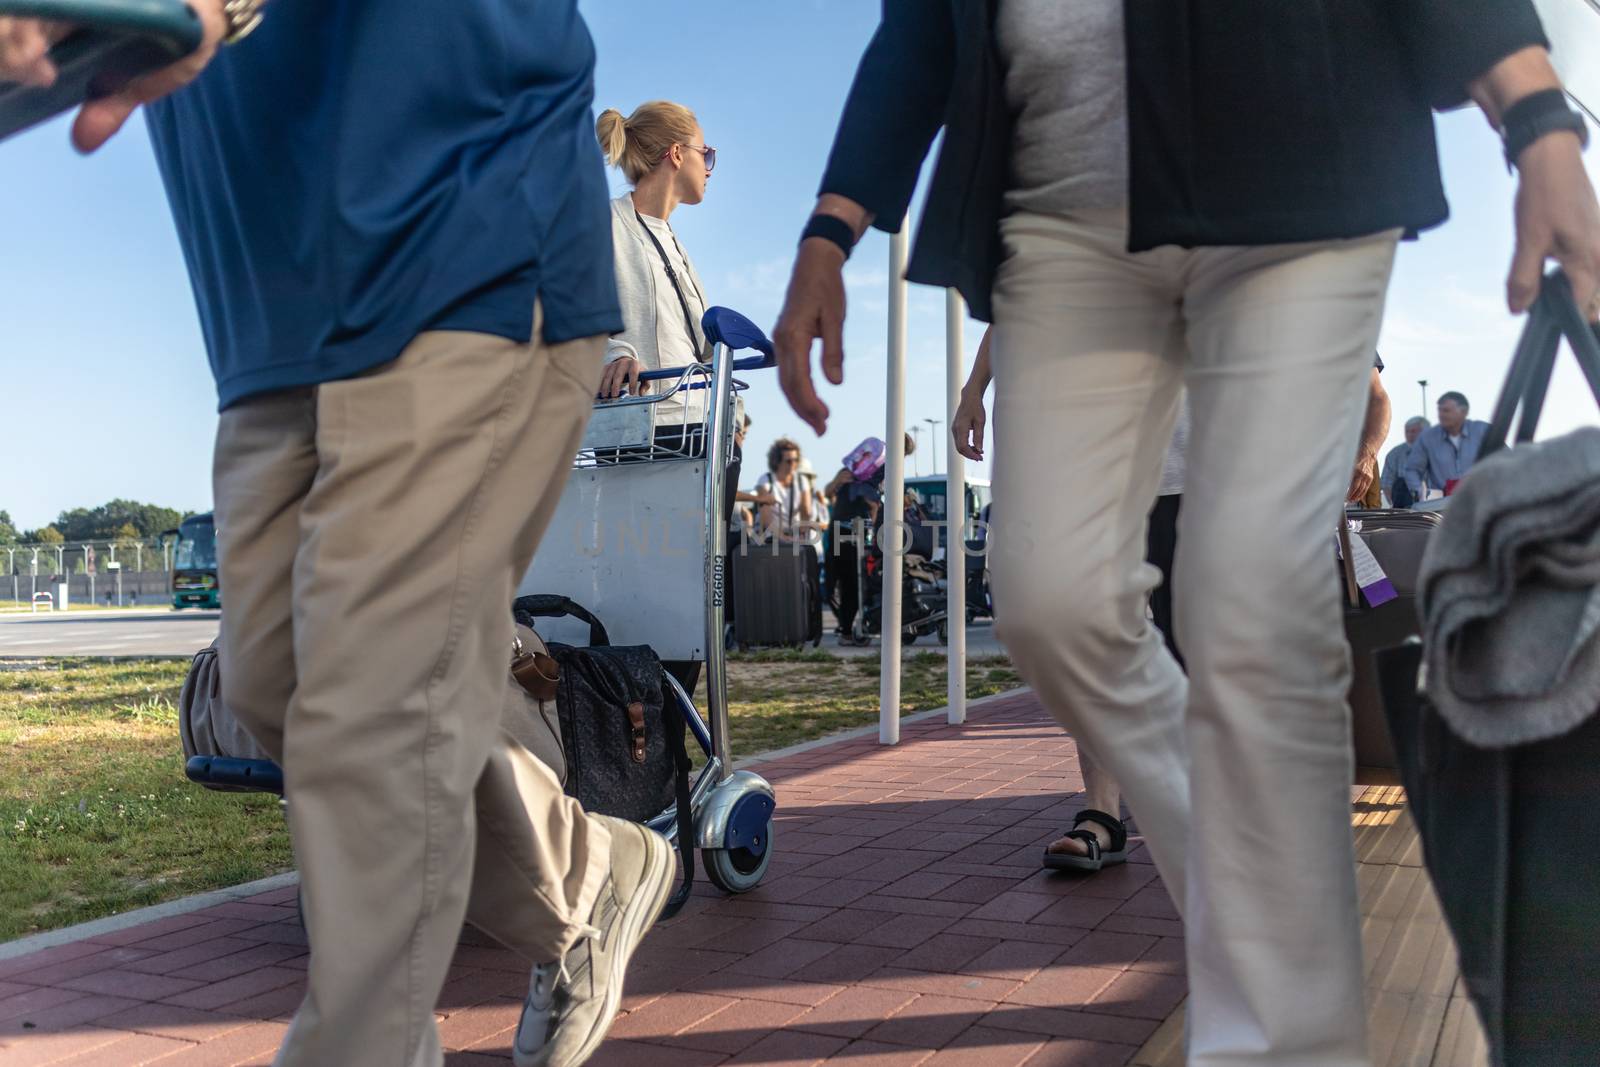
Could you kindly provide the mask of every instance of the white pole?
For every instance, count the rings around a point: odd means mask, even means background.
[[[888,354],[886,416],[887,457],[883,497],[884,521],[881,528],[883,554],[880,683],[880,744],[893,745],[899,742],[901,678],[901,644],[903,551],[904,547],[905,437],[904,395],[906,355],[908,286],[905,277],[908,254],[908,219],[903,219],[899,231],[890,236]]]
[[[966,564],[965,545],[966,513],[964,457],[953,447],[953,439],[947,443],[946,527],[947,611],[948,648],[947,721],[951,724],[964,723],[966,715]],[[963,331],[964,308],[962,299],[956,289],[947,289],[946,296],[947,365],[947,424],[954,427],[964,373]]]

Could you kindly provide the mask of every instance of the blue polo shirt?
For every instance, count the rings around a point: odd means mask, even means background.
[[[394,359],[417,333],[430,329],[472,330],[527,341],[536,298],[543,308],[543,339],[550,343],[619,331],[623,327],[615,289],[607,185],[592,122],[594,45],[574,0],[386,0],[382,3],[273,0],[258,31],[237,46],[224,49],[193,85],[148,109],[148,123],[192,282],[222,408],[256,393],[347,378]]]

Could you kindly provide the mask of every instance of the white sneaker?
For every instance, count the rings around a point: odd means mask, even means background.
[[[564,960],[534,966],[529,991],[513,1045],[515,1067],[577,1067],[591,1056],[608,1032],[620,1005],[625,972],[632,955],[671,895],[675,864],[672,848],[664,837],[638,824],[603,816],[590,816],[604,819],[611,832],[611,872],[601,889],[589,920],[590,930],[569,951]]]

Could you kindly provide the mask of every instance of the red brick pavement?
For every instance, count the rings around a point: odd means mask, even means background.
[[[701,882],[685,912],[651,932],[635,959],[620,1019],[592,1063],[599,1067],[701,1067],[853,1060],[872,1067],[1122,1067],[1179,1003],[1185,992],[1179,923],[1144,850],[1136,845],[1129,864],[1087,880],[1041,872],[1037,855],[1081,805],[1074,747],[1027,694],[981,704],[961,728],[930,720],[905,726],[901,746],[885,749],[870,739],[841,741],[762,765],[779,792],[774,858],[766,883],[748,895],[729,899]],[[304,990],[307,949],[289,888],[0,961],[0,1065],[267,1065]],[[526,963],[468,929],[439,1003],[440,1028],[451,1065],[505,1065],[526,981]]]

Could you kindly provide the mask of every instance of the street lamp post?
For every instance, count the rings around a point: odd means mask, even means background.
[[[30,594],[30,598],[37,597],[37,580],[39,547],[32,547]]]
[[[8,547],[8,570],[12,578],[13,590],[13,601],[20,604],[18,593],[18,578],[14,563],[15,547]]]
[[[1427,394],[1428,379],[1419,379],[1418,383],[1421,388],[1422,396],[1422,416],[1426,418],[1428,413]]]
[[[938,428],[944,421],[926,417],[923,421],[930,424],[930,437],[933,449],[931,459],[933,469],[931,473],[938,474],[938,449],[939,439]]]
[[[921,427],[913,425],[909,428],[909,432],[912,437],[914,445],[912,454],[913,464],[913,477],[920,475],[920,467],[919,460],[921,451],[920,446],[920,437]]]

